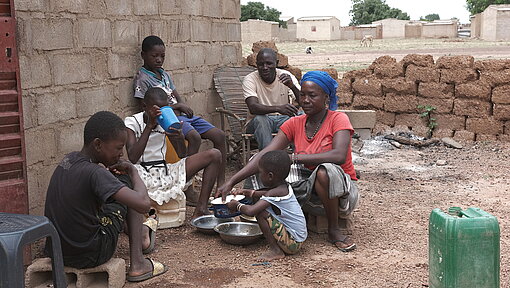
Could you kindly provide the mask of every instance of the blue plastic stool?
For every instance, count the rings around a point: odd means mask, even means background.
[[[50,237],[53,254],[52,263],[52,268],[54,287],[63,288],[67,286],[65,276],[60,241],[57,231],[49,220],[49,219],[43,216],[38,216],[18,214],[0,213],[0,287],[24,287],[23,247],[44,237]]]

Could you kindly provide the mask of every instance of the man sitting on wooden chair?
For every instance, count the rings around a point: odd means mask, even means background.
[[[246,103],[250,112],[246,132],[254,135],[260,151],[272,141],[272,133],[276,133],[281,125],[291,117],[297,114],[298,108],[291,103],[296,99],[298,99],[301,88],[298,81],[292,74],[287,71],[276,68],[278,62],[276,52],[269,48],[264,48],[259,51],[256,60],[257,70],[247,75],[243,81],[243,91]]]

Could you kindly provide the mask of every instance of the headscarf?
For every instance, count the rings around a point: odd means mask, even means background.
[[[306,81],[310,81],[315,83],[320,86],[325,93],[329,95],[329,110],[335,111],[338,107],[338,102],[337,104],[338,99],[336,93],[336,89],[338,88],[338,84],[327,72],[321,71],[309,71],[303,76],[301,80],[301,84]]]

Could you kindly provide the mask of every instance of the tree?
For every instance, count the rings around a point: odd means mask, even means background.
[[[241,5],[241,16],[240,21],[246,21],[249,19],[256,19],[269,21],[280,22],[278,23],[286,28],[286,22],[279,20],[281,12],[274,8],[267,6],[260,2],[249,2],[245,5]]]
[[[420,20],[423,21],[429,21],[431,22],[435,20],[440,20],[440,16],[438,14],[432,13],[434,14],[429,14],[424,17],[420,17]]]
[[[466,6],[467,9],[472,15],[483,12],[489,5],[498,4],[510,4],[510,0],[466,0],[467,5]]]
[[[369,24],[376,21],[388,18],[394,18],[402,20],[409,20],[410,18],[408,14],[396,8],[392,8],[385,3],[385,0],[352,0],[352,8],[349,12],[351,16],[351,21],[350,25],[356,25]]]

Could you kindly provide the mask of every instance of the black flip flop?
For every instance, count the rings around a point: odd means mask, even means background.
[[[329,242],[335,246],[338,249],[343,252],[349,252],[355,250],[357,247],[355,243],[354,242],[350,245],[346,246],[348,247],[343,247],[343,248],[336,245],[336,243],[340,243],[347,244],[345,241],[350,238],[347,236],[341,240],[340,239],[334,240],[329,240]]]

